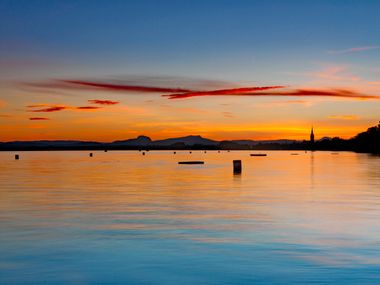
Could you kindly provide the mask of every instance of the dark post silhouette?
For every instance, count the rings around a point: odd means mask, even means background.
[[[93,153],[90,153],[89,156],[92,157],[93,157]]]
[[[17,153],[15,156],[15,160],[19,160],[19,155]]]
[[[241,160],[233,160],[233,170],[234,174],[240,174],[242,171],[242,165]]]

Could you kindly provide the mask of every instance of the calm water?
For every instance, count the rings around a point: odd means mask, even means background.
[[[151,151],[144,156],[135,151],[94,152],[94,157],[90,158],[87,152],[21,152],[19,161],[14,161],[14,153],[0,152],[0,284],[253,284],[380,284],[380,157],[346,152],[335,155],[328,152],[302,153],[292,156],[290,152],[268,152],[268,157],[250,157],[248,152],[177,152]],[[243,159],[243,174],[238,176],[232,174],[232,159]],[[178,160],[205,160],[205,165],[177,165]]]

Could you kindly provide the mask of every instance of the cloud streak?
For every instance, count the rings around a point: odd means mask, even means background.
[[[62,106],[64,105],[57,106],[53,105],[53,106],[45,104],[39,104],[35,105],[30,105],[26,107],[28,108],[32,108],[32,109],[34,110],[27,110],[30,112],[44,112],[48,113],[53,112],[57,112],[65,110],[95,110],[100,109],[103,107],[95,106]],[[43,106],[45,108],[40,108]],[[34,109],[33,108],[37,108],[39,109]]]
[[[354,47],[346,49],[338,50],[332,50],[328,51],[328,53],[333,54],[341,54],[350,53],[366,51],[370,50],[379,49],[380,47],[380,46],[363,46],[361,47]]]
[[[295,90],[283,91],[269,91],[264,92],[260,91],[256,92],[233,92],[229,93],[227,92],[213,93],[202,92],[201,95],[195,95],[187,96],[187,93],[183,94],[178,94],[162,95],[167,96],[171,99],[182,99],[194,96],[216,96],[214,95],[223,96],[254,96],[258,97],[263,96],[278,96],[311,97],[315,96],[322,97],[339,97],[343,98],[366,99],[380,99],[380,96],[362,94],[350,90],[344,89],[331,89],[327,90],[313,89],[293,89]],[[271,89],[269,86],[267,89]],[[279,86],[275,88],[280,88]]]
[[[32,117],[30,118],[29,119],[29,120],[36,121],[51,120],[49,118],[43,117]]]
[[[80,107],[75,107],[72,109],[81,110],[95,110],[100,109],[103,107],[93,106],[78,106]]]
[[[57,86],[60,87],[65,87],[64,84],[68,85],[67,87],[87,88],[113,91],[126,91],[139,92],[143,92],[150,93],[148,92],[158,93],[156,92],[162,93],[185,92],[191,92],[192,90],[180,88],[159,87],[151,86],[141,86],[137,85],[121,84],[107,83],[87,81],[77,80],[59,80]]]
[[[360,119],[360,117],[356,115],[332,115],[327,117],[330,119],[345,120],[356,120]]]
[[[343,88],[339,89],[333,89],[329,88],[325,89],[298,88],[289,90],[289,86],[284,85],[262,86],[238,87],[222,89],[196,90],[178,87],[180,88],[154,86],[146,84],[141,81],[136,82],[140,85],[120,84],[116,84],[112,82],[108,82],[77,80],[58,80],[51,82],[31,85],[35,86],[53,88],[64,88],[84,90],[104,90],[121,92],[157,93],[166,98],[171,99],[184,99],[193,97],[214,96],[250,96],[254,97],[265,96],[281,97],[282,96],[305,97],[311,97],[315,96],[324,97],[333,97],[357,99],[380,99],[380,96],[365,94],[347,89]],[[44,104],[27,106],[30,108],[40,108],[31,112],[54,112],[67,109],[88,110],[95,110],[102,107],[88,106],[75,107],[63,106],[52,106]],[[316,76],[324,78],[332,79],[336,80],[341,79],[347,79],[346,77],[338,76],[338,74],[345,70],[344,67],[332,67]],[[117,101],[93,99],[88,101],[88,103],[106,106],[121,103]],[[349,50],[361,50],[375,47],[362,47],[360,48],[353,48]],[[350,76],[349,80],[356,80],[358,79]],[[274,89],[284,89],[279,91]]]
[[[94,99],[92,100],[88,100],[89,103],[103,105],[113,105],[121,103],[117,101],[105,100]]]
[[[285,88],[287,86],[266,86],[262,87],[249,87],[239,88],[225,89],[206,91],[198,91],[192,92],[178,93],[166,95],[162,95],[162,96],[167,97],[169,97],[169,99],[180,99],[192,97],[203,96],[219,96],[228,95],[245,94],[251,92],[261,91],[264,90],[281,88]]]
[[[266,92],[250,93],[238,94],[241,96],[278,96],[313,97],[337,97],[344,98],[365,99],[380,99],[380,96],[373,95],[369,95],[360,93],[345,89],[330,89],[326,90],[314,89],[295,89],[295,90],[276,92]]]
[[[42,108],[38,109],[30,110],[30,112],[56,112],[68,109],[68,107],[66,106],[52,106],[50,107]],[[27,107],[32,108],[34,108],[36,106],[41,106],[39,105],[31,105]]]
[[[237,93],[229,94],[227,95],[234,96],[252,96],[256,97],[273,96],[283,97],[287,96],[298,97],[337,97],[341,98],[364,99],[380,99],[380,96],[372,95],[368,95],[360,93],[345,89],[330,89],[326,90],[312,89],[293,89],[295,90],[283,91],[277,91],[255,92]],[[165,95],[172,99],[181,99],[190,97],[192,96],[181,96],[178,94]],[[226,96],[227,94],[209,94],[213,95]],[[208,94],[203,94],[202,96],[207,96]]]

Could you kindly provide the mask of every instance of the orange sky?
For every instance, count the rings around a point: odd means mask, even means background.
[[[15,95],[6,101],[2,100],[0,117],[2,128],[0,135],[0,141],[52,139],[69,139],[107,141],[119,140],[144,135],[157,139],[190,135],[200,135],[215,140],[232,139],[307,139],[312,125],[315,129],[316,137],[337,136],[348,138],[377,123],[376,110],[379,106],[376,100],[367,100],[340,98],[319,98],[268,97],[262,98],[225,96],[192,98],[177,100],[170,100],[157,94],[145,94],[135,93],[127,94],[104,91],[63,90],[61,95],[49,94],[50,89],[42,94],[25,88],[22,93],[13,86],[8,92]],[[87,100],[105,100],[116,102],[105,105],[92,103]],[[62,110],[49,112],[42,111],[52,106],[59,106]]]

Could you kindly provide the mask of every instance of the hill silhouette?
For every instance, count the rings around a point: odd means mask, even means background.
[[[218,141],[212,140],[196,135],[152,141],[148,136],[142,136],[132,139],[115,141],[110,143],[105,143],[89,141],[61,140],[18,141],[6,142],[0,143],[0,151],[18,151],[41,150],[139,150],[143,149],[162,150],[190,150],[194,149],[217,150],[321,150],[344,151],[351,151],[373,153],[380,153],[380,121],[377,126],[371,127],[364,131],[349,139],[344,139],[337,137],[332,138],[326,137],[316,141],[313,144],[309,141],[279,140],[264,140],[260,141],[254,140],[232,140]]]

